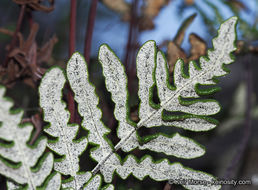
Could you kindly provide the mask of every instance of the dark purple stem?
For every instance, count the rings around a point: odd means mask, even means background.
[[[75,50],[76,32],[76,0],[71,0],[70,15],[70,19],[69,36],[69,57],[71,57]],[[70,112],[71,118],[70,116],[70,121],[71,123],[75,122],[75,105],[73,97],[73,94],[70,88],[68,91],[67,99],[68,97],[68,109]]]
[[[75,50],[76,38],[76,0],[71,0],[70,9],[70,19],[69,36],[69,57],[71,57]]]
[[[87,27],[86,32],[84,51],[84,56],[89,66],[90,58],[91,44],[92,42],[93,32],[95,21],[97,9],[98,0],[92,0],[91,3],[90,10],[89,14]]]
[[[128,89],[130,93],[132,89],[132,80],[134,76],[134,71],[135,71],[134,67],[135,57],[136,48],[135,48],[138,38],[138,0],[134,0],[131,7],[131,15],[129,28],[129,32],[127,44],[126,49],[125,61],[124,62],[125,66],[128,76]]]

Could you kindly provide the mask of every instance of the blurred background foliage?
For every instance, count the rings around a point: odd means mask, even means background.
[[[238,16],[239,20],[237,28],[238,40],[236,44],[238,48],[235,54],[236,62],[229,66],[231,74],[221,80],[220,85],[223,89],[215,95],[223,107],[222,112],[214,116],[222,122],[216,129],[205,133],[196,133],[169,128],[163,128],[139,131],[141,135],[152,134],[161,131],[168,134],[175,132],[180,132],[195,139],[206,147],[207,152],[203,157],[192,160],[180,160],[174,157],[168,158],[172,162],[178,161],[186,166],[211,173],[219,178],[238,179],[252,179],[254,184],[247,186],[237,186],[236,189],[258,189],[258,142],[257,138],[258,130],[257,125],[258,112],[257,97],[258,87],[256,83],[258,79],[257,71],[258,39],[258,0],[99,0],[61,0],[0,0],[0,83],[8,87],[7,96],[14,98],[15,107],[24,109],[24,122],[32,122],[35,127],[35,133],[31,140],[33,142],[42,133],[42,129],[45,124],[42,120],[42,113],[38,104],[37,89],[41,78],[47,69],[54,65],[64,68],[72,50],[84,54],[88,61],[91,82],[97,86],[96,91],[100,98],[100,107],[103,111],[103,122],[113,130],[109,137],[114,143],[118,142],[115,131],[117,123],[113,114],[113,103],[105,87],[101,69],[97,59],[98,49],[101,44],[106,43],[114,50],[125,66],[129,81],[128,86],[130,94],[131,120],[138,121],[137,111],[139,100],[137,96],[137,81],[135,65],[135,57],[140,46],[147,40],[155,40],[159,49],[163,50],[167,57],[171,77],[174,65],[178,58],[182,58],[186,65],[191,60],[198,60],[199,56],[206,54],[207,49],[212,46],[211,39],[216,35],[219,24],[231,16]],[[154,182],[148,178],[141,182],[131,177],[125,181],[116,176],[113,182],[118,189],[181,189],[181,186],[172,186],[165,182]],[[92,170],[96,164],[87,157],[88,151],[81,156],[81,170]],[[153,155],[155,159],[167,157],[165,155],[136,150],[132,153],[139,157],[147,153]],[[74,2],[76,6],[75,8],[76,22],[71,21],[71,6]],[[64,91],[64,99],[69,103],[69,86]],[[0,189],[5,189],[5,178],[0,177]],[[80,122],[80,116],[75,112],[75,117],[72,122]],[[72,39],[70,29],[74,26],[75,39]],[[88,134],[84,130],[79,135]],[[227,186],[223,189],[231,189],[231,186]],[[71,48],[74,42],[75,47]],[[96,10],[94,12],[94,2]]]

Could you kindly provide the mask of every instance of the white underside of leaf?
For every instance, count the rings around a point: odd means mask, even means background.
[[[0,174],[4,175],[17,183],[25,185],[26,184],[28,185],[28,189],[35,189],[39,186],[42,185],[46,178],[50,173],[52,169],[53,165],[53,155],[49,154],[42,162],[37,172],[32,172],[31,167],[35,166],[38,161],[43,154],[46,147],[47,139],[42,139],[37,143],[36,147],[32,148],[27,145],[27,141],[29,140],[33,127],[31,125],[27,125],[22,127],[19,126],[23,113],[21,112],[14,114],[10,114],[10,108],[12,107],[12,103],[4,98],[4,90],[1,86],[0,91],[0,121],[3,123],[0,127],[0,138],[8,141],[12,141],[13,145],[10,147],[6,147],[0,146],[0,156],[5,158],[16,163],[21,163],[20,168],[12,168],[8,166],[0,159]]]
[[[50,127],[44,130],[46,132],[54,137],[58,137],[58,141],[54,143],[48,143],[48,147],[60,155],[65,156],[61,161],[56,161],[54,164],[54,169],[59,172],[65,175],[70,175],[74,178],[74,182],[69,184],[73,184],[72,188],[78,189],[85,183],[80,180],[83,176],[78,176],[77,172],[79,171],[79,155],[86,149],[88,142],[86,138],[81,139],[77,142],[72,141],[75,139],[78,129],[78,125],[72,125],[68,124],[70,113],[64,108],[66,107],[65,103],[61,101],[62,93],[62,89],[65,82],[65,78],[62,72],[59,68],[52,68],[43,78],[39,89],[40,95],[40,104],[44,111],[44,116],[45,120],[50,122]]]
[[[183,63],[179,60],[175,67],[174,82],[176,89],[172,91],[167,85],[168,78],[167,75],[167,65],[161,53],[157,53],[157,66],[155,71],[155,43],[152,41],[145,43],[141,48],[137,56],[137,75],[139,79],[139,89],[138,94],[141,101],[139,112],[139,116],[140,120],[137,125],[136,129],[131,126],[123,131],[125,135],[121,138],[122,132],[120,135],[121,141],[115,146],[115,150],[121,148],[128,151],[139,144],[132,145],[136,136],[136,130],[143,126],[147,127],[160,126],[175,126],[194,131],[207,131],[217,126],[198,116],[212,115],[217,113],[221,109],[216,101],[201,101],[193,103],[189,105],[182,105],[179,101],[179,97],[188,98],[196,98],[200,96],[195,92],[195,85],[199,83],[202,84],[216,84],[211,80],[215,76],[221,76],[226,74],[222,67],[223,63],[227,64],[231,63],[230,53],[236,49],[233,44],[235,37],[234,25],[236,24],[236,17],[232,17],[221,26],[218,37],[213,40],[214,50],[210,50],[208,53],[209,60],[202,58],[200,60],[201,69],[199,70],[194,67],[193,62],[190,63],[189,70],[189,78],[183,78],[181,70]],[[107,89],[111,92],[112,98],[116,106],[115,115],[119,122],[125,120],[126,116],[126,99],[127,95],[125,87],[127,82],[123,68],[114,53],[105,45],[100,47],[99,58],[102,65],[106,83]],[[184,113],[193,114],[191,118],[187,118],[180,121],[164,121],[162,115],[163,110],[172,111],[180,111]],[[160,108],[158,109],[152,107],[150,103],[151,89],[156,82],[160,101]],[[104,166],[109,165],[112,169],[112,159],[108,159],[104,158],[100,165]],[[155,143],[155,139],[151,142],[154,147],[151,147],[152,150],[162,150],[161,144]],[[112,175],[111,171],[101,171],[107,182],[113,177],[107,177],[108,173]],[[203,155],[202,151],[192,151],[192,156]],[[184,151],[179,149],[175,156],[182,155]],[[192,149],[195,143],[188,143]],[[117,169],[120,174],[122,170]],[[122,130],[119,125],[118,130]],[[191,189],[195,188],[191,185]]]
[[[221,110],[219,104],[213,100],[198,100],[189,102],[188,98],[200,98],[195,89],[195,84],[214,84],[213,77],[226,74],[221,65],[232,63],[230,53],[236,49],[233,43],[235,39],[234,25],[236,24],[236,17],[233,17],[220,26],[218,37],[213,40],[214,49],[208,51],[208,59],[200,58],[200,68],[196,68],[192,61],[189,65],[189,76],[185,77],[182,72],[183,63],[179,60],[175,65],[174,74],[174,89],[168,87],[168,67],[162,53],[156,52],[155,41],[148,41],[141,48],[137,56],[137,76],[139,80],[139,88],[138,95],[140,100],[139,115],[140,121],[135,125],[129,122],[128,104],[127,79],[124,68],[119,60],[107,45],[101,45],[99,53],[99,60],[103,68],[103,72],[107,89],[111,94],[112,99],[115,104],[114,115],[119,123],[117,133],[120,140],[115,147],[104,137],[110,132],[101,121],[101,112],[98,107],[98,98],[88,78],[87,66],[80,54],[75,53],[70,60],[67,67],[67,76],[71,87],[75,94],[75,99],[78,104],[78,110],[83,119],[82,126],[89,131],[88,141],[96,145],[96,149],[91,151],[91,155],[99,164],[92,170],[93,176],[84,189],[98,189],[101,183],[100,175],[95,175],[99,170],[103,174],[105,182],[111,182],[115,170],[124,180],[131,173],[140,180],[147,176],[157,181],[179,179],[183,178],[210,181],[215,179],[210,175],[183,167],[177,163],[170,165],[167,159],[155,164],[148,155],[139,162],[130,154],[122,164],[116,152],[120,148],[127,152],[135,148],[146,149],[184,158],[194,158],[204,154],[204,149],[193,141],[177,134],[171,138],[161,135],[140,146],[137,137],[137,130],[141,127],[173,126],[193,131],[207,131],[217,126],[205,116],[216,114]],[[72,141],[79,126],[68,126],[69,112],[65,109],[66,105],[61,100],[61,91],[66,80],[60,69],[55,68],[48,72],[42,80],[40,90],[41,106],[44,110],[45,120],[51,122],[51,127],[45,130],[49,134],[60,139],[58,143],[47,145],[58,153],[66,156],[64,161],[55,163],[55,169],[64,174],[73,176],[76,183],[78,169],[78,156],[87,147],[87,140],[76,143]],[[174,112],[181,112],[185,117],[167,121],[163,111]],[[153,107],[152,97],[154,84],[157,88],[160,104]],[[191,186],[184,185],[190,189],[219,189],[221,186],[205,186],[199,185]],[[76,189],[80,186],[75,184]]]
[[[128,100],[127,83],[127,79],[123,65],[121,63],[114,53],[111,51],[107,45],[101,45],[99,52],[99,60],[102,66],[103,70],[103,74],[105,78],[106,82],[105,81],[107,90],[111,92],[113,102],[115,103],[114,116],[119,122],[117,133],[118,137],[121,139],[130,134],[135,128],[129,124],[127,120],[128,114],[127,102]],[[129,139],[127,144],[122,146],[122,150],[127,152],[137,147],[139,144],[135,133],[130,135]]]
[[[91,150],[91,155],[96,161],[100,162],[102,158],[107,156],[112,150],[112,148],[109,144],[104,137],[104,135],[109,133],[110,131],[101,121],[102,114],[100,110],[97,106],[99,100],[95,93],[95,89],[89,81],[88,77],[87,66],[84,60],[79,53],[74,53],[67,66],[67,76],[71,87],[75,94],[75,99],[78,104],[78,110],[81,116],[83,117],[82,126],[89,131],[88,140],[92,143],[100,146],[92,151]]]

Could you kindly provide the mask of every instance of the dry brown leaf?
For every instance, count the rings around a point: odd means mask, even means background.
[[[57,40],[56,36],[52,37],[47,43],[42,46],[42,48],[38,48],[38,46],[35,40],[39,27],[37,23],[33,23],[27,40],[23,41],[23,37],[19,32],[19,45],[13,48],[13,50],[8,54],[9,60],[7,68],[5,73],[1,72],[2,83],[10,87],[15,84],[16,80],[19,79],[23,80],[27,84],[33,87],[36,87],[36,83],[42,76],[45,72],[45,68],[41,68],[41,64],[48,61],[50,58],[52,53],[53,47]],[[10,35],[14,33],[5,29],[1,29],[0,32]],[[6,74],[8,76],[2,76]],[[4,68],[0,69],[3,70]]]
[[[167,182],[163,190],[171,190],[171,185]]]
[[[174,66],[177,60],[177,59],[182,58],[185,63],[188,61],[187,56],[183,49],[180,47],[184,39],[186,30],[193,21],[196,16],[196,14],[192,14],[192,15],[185,19],[181,25],[173,41],[168,42],[167,49],[167,56],[169,67],[169,72],[170,74],[173,72]]]
[[[183,50],[177,45],[172,41],[171,40],[168,44],[167,49],[167,56],[169,68],[169,73],[171,74],[173,72],[174,66],[177,60],[177,59],[181,58],[186,64],[187,60],[187,56]]]
[[[14,0],[12,1],[20,5],[27,5],[27,7],[31,8],[33,10],[46,12],[50,12],[54,10],[54,0],[48,0],[49,4],[49,6],[47,6],[40,4],[45,0]]]
[[[41,113],[36,113],[36,114],[30,117],[31,118],[26,118],[22,119],[22,123],[24,123],[28,122],[32,123],[35,129],[36,129],[35,132],[34,134],[33,132],[33,136],[29,144],[31,145],[34,144],[34,143],[40,134],[40,133],[42,130],[42,122],[43,124]]]
[[[34,143],[37,139],[39,137],[40,133],[42,130],[42,123],[43,125],[42,117],[40,113],[38,113],[36,114],[31,117],[31,121],[36,130],[32,139],[30,143],[31,145],[34,144]]]
[[[138,21],[139,25],[139,30],[149,30],[154,28],[154,26],[153,19],[158,15],[160,11],[163,6],[167,5],[170,0],[144,0],[144,4],[142,8],[142,14],[139,19]],[[131,5],[124,0],[102,0],[103,5],[104,4],[110,9],[122,15],[122,20],[125,21],[130,21],[131,17]]]
[[[138,111],[138,106],[133,106],[132,108],[131,106],[130,113],[130,119],[135,122],[139,122],[140,118],[139,120]]]
[[[179,46],[181,46],[182,43],[184,39],[185,35],[185,33],[187,29],[193,21],[195,18],[197,14],[195,13],[185,19],[181,25],[173,41]]]
[[[227,2],[239,10],[246,10],[247,12],[248,9],[245,4],[238,0],[231,0]]]
[[[145,30],[150,30],[154,28],[154,25],[153,20],[159,13],[162,7],[163,7],[168,4],[169,0],[145,0],[142,9],[142,15],[139,21],[139,29],[140,31]]]
[[[154,18],[155,17],[158,15],[162,7],[168,4],[169,0],[145,0],[145,4],[143,8],[143,13],[144,17]]]
[[[191,45],[190,56],[188,59],[189,60],[196,60],[201,56],[205,55],[206,53],[207,46],[204,40],[203,40],[197,35],[193,33],[189,35],[189,40]]]
[[[190,52],[190,56],[188,58],[187,56],[183,49],[174,42],[172,41],[169,42],[167,48],[167,56],[169,67],[169,73],[171,74],[173,72],[174,66],[176,62],[179,58],[183,59],[184,63],[187,63],[192,60],[196,60],[201,56],[206,54],[206,49],[207,47],[205,41],[195,34],[190,34],[189,39],[191,46]]]
[[[169,73],[172,74],[176,61],[180,58],[183,59],[184,63],[188,63],[191,60],[195,60],[199,58],[200,56],[205,55],[206,51],[206,46],[207,48],[205,41],[201,39],[198,35],[194,34],[190,34],[189,39],[191,46],[190,55],[188,58],[187,56],[183,49],[180,47],[184,39],[186,30],[193,21],[197,14],[193,14],[186,19],[180,27],[173,41],[169,41],[167,47],[167,58],[169,66]]]
[[[54,45],[58,42],[58,40],[55,34],[50,40],[43,45],[38,51],[38,57],[37,61],[40,63],[47,62],[51,57]]]
[[[124,0],[102,0],[103,3],[110,9],[120,14],[122,14],[122,19],[125,21],[129,21],[130,19],[130,12],[131,8],[130,4],[129,4]]]
[[[194,4],[194,0],[184,0],[185,4],[189,6]]]
[[[139,30],[141,31],[146,30],[150,30],[154,29],[155,26],[153,22],[152,18],[146,17],[141,17],[139,20]]]
[[[9,80],[13,81],[17,78],[16,77],[20,75],[19,70],[19,66],[16,64],[15,64],[13,60],[11,60],[8,65],[7,69],[8,77],[9,75]]]

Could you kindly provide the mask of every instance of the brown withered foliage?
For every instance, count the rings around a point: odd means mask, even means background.
[[[201,56],[206,54],[206,51],[207,47],[206,42],[196,34],[193,33],[189,35],[189,41],[191,45],[190,56],[188,59],[189,60],[196,60]]]
[[[141,8],[141,12],[139,18],[139,29],[140,31],[145,30],[150,30],[154,28],[155,27],[153,21],[154,18],[159,14],[161,9],[168,4],[170,0],[144,0],[143,6]],[[121,14],[121,20],[129,22],[131,19],[131,10],[132,6],[124,0],[102,0],[102,3],[110,9],[120,14]]]
[[[205,41],[201,39],[198,35],[193,33],[189,35],[189,41],[191,45],[190,53],[189,57],[181,47],[183,41],[185,37],[185,33],[190,24],[191,24],[196,16],[196,14],[193,14],[186,19],[180,27],[176,35],[172,41],[165,42],[167,43],[167,58],[169,66],[169,71],[170,75],[173,72],[174,66],[178,58],[184,59],[182,60],[186,63],[187,63],[192,60],[197,60],[200,56],[205,55],[207,47]]]
[[[178,45],[175,42],[171,41],[169,43],[168,41],[167,50],[167,58],[169,66],[169,73],[172,73],[174,68],[175,62],[176,64],[177,59],[181,58],[186,64],[187,60],[187,56],[183,49]]]
[[[173,41],[179,46],[181,46],[182,43],[184,39],[185,35],[185,33],[188,28],[195,18],[197,14],[195,13],[193,14],[187,18],[185,20],[181,25]]]
[[[13,2],[15,2],[17,4],[21,5],[25,5],[29,8],[36,11],[50,12],[54,10],[54,0],[48,0],[49,4],[49,6],[46,6],[41,3],[45,0],[13,0]]]
[[[42,113],[40,112],[41,113],[37,113],[33,115],[29,118],[24,118],[22,121],[22,123],[31,122],[29,123],[33,124],[33,125],[35,129],[35,133],[34,133],[32,138],[30,142],[28,143],[31,145],[33,145],[36,140],[40,134],[42,130],[43,122],[42,117]]]
[[[171,185],[167,182],[164,188],[162,189],[165,190],[172,190],[172,185]]]
[[[142,9],[142,15],[139,22],[139,30],[150,30],[154,28],[154,26],[153,19],[159,14],[161,9],[169,3],[169,0],[145,0]]]
[[[184,3],[189,6],[194,4],[194,0],[184,0]]]
[[[184,63],[187,63],[192,60],[196,60],[201,56],[206,54],[206,52],[207,46],[204,40],[200,38],[197,34],[191,33],[189,36],[189,41],[191,45],[190,54],[188,57],[187,55],[183,49],[177,44],[173,41],[168,42],[167,49],[167,55],[169,67],[169,73],[171,74],[173,72],[174,66],[178,58],[179,58],[183,59]]]
[[[53,47],[58,41],[56,36],[54,36],[40,48],[38,46],[35,40],[39,27],[37,23],[33,23],[28,37],[25,41],[21,33],[18,33],[18,45],[14,47],[11,51],[9,44],[6,48],[8,52],[11,52],[7,55],[9,60],[5,68],[2,64],[0,67],[0,77],[1,81],[5,86],[10,87],[14,85],[17,80],[21,80],[32,87],[36,87],[37,82],[42,76],[45,72],[45,69],[41,67],[42,63],[47,62],[50,58],[52,53]],[[0,32],[11,36],[15,33],[5,29],[0,29]]]
[[[239,10],[246,10],[247,12],[248,9],[246,5],[242,2],[238,0],[231,0],[226,2],[228,3],[228,4]]]
[[[121,17],[123,21],[129,21],[130,19],[130,13],[131,5],[124,0],[102,0],[102,3],[106,6],[113,11],[118,13],[121,14]]]

